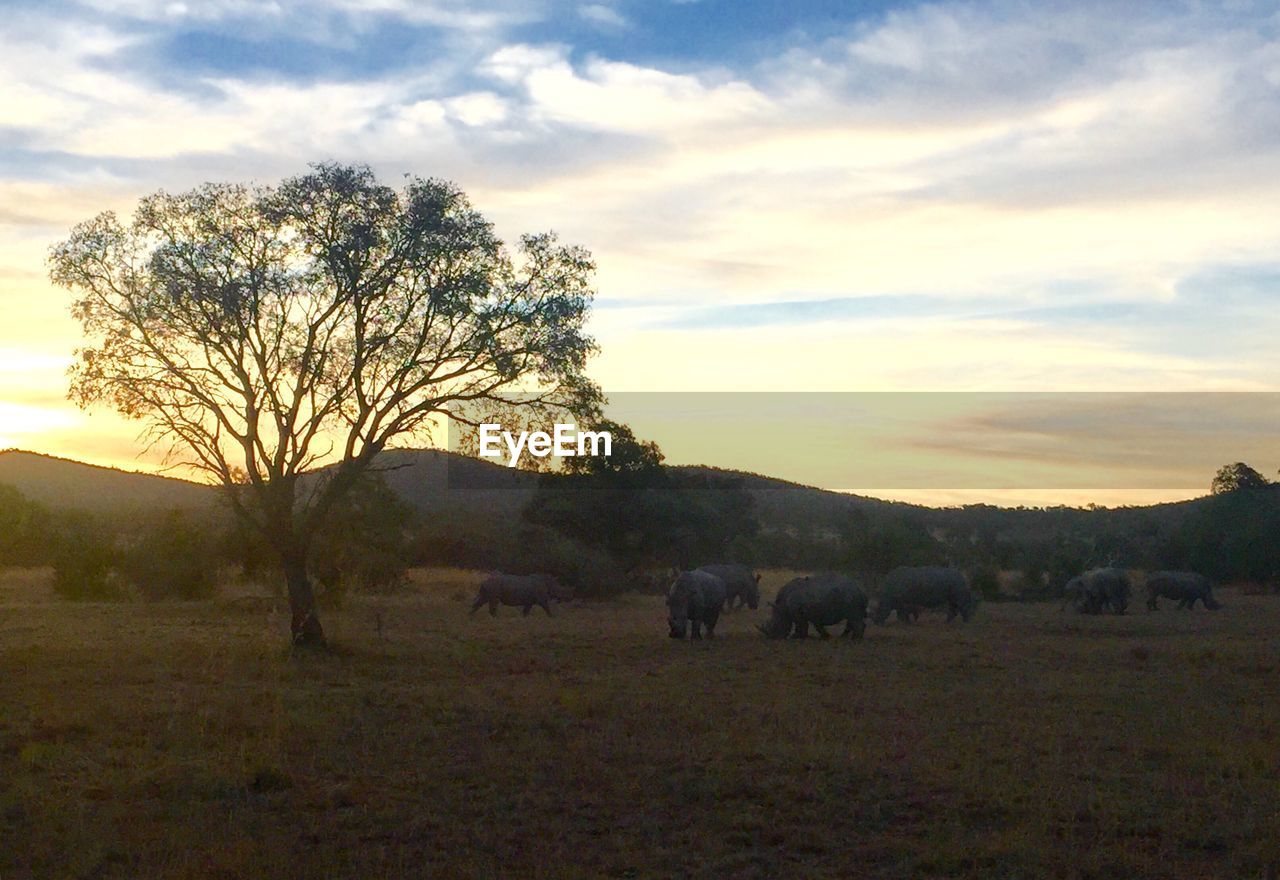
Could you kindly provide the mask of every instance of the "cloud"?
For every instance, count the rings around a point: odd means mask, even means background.
[[[464,124],[472,127],[490,125],[501,122],[506,119],[509,111],[505,100],[492,92],[485,91],[465,94],[446,100],[444,104],[450,114]]]
[[[74,344],[64,300],[44,283],[44,252],[72,223],[161,187],[180,189],[208,179],[275,180],[321,158],[369,162],[390,182],[407,172],[455,178],[506,237],[548,227],[591,248],[600,264],[600,376],[686,387],[691,374],[716,387],[938,387],[1266,387],[1279,375],[1276,256],[1280,219],[1280,17],[1263,5],[930,3],[820,25],[795,9],[796,28],[739,34],[725,21],[724,52],[653,41],[678,3],[636,8],[606,2],[374,2],[87,0],[15,9],[0,39],[0,307],[13,331],[0,342],[63,352]],[[183,57],[198,46],[218,63]],[[268,57],[285,43],[292,61]]]
[[[610,6],[596,3],[597,4],[584,4],[578,8],[578,13],[581,18],[594,25],[609,30],[623,30],[630,26],[630,21],[616,9]]]
[[[503,48],[489,58],[482,69],[497,79],[518,87],[524,94],[526,112],[532,120],[609,133],[654,137],[692,128],[708,129],[717,125],[742,121],[768,112],[771,101],[749,84],[738,79],[710,84],[697,76],[672,74],[656,69],[591,57],[580,69],[572,66],[562,49],[518,45]]]
[[[119,0],[79,0],[78,6],[117,17],[170,25],[181,25],[252,21],[259,27],[289,29],[323,20],[328,13],[345,15],[344,24],[354,26],[375,17],[386,17],[409,23],[426,24],[448,29],[475,32],[496,30],[538,19],[546,13],[546,4],[535,0],[488,0],[484,2],[469,0],[267,0]]]

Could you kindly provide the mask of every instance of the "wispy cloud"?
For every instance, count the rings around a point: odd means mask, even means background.
[[[594,25],[608,29],[622,30],[630,27],[630,21],[614,7],[598,3],[580,5],[578,12],[581,17]]]

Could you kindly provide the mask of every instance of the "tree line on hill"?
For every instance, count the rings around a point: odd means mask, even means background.
[[[637,439],[626,425],[602,423],[615,437],[614,456],[567,459],[565,472],[542,474],[518,522],[479,515],[418,514],[376,474],[371,474],[329,515],[312,547],[311,565],[324,603],[338,606],[349,593],[391,592],[403,585],[410,566],[435,565],[555,574],[585,596],[664,589],[669,570],[729,559],[759,567],[848,570],[874,578],[901,564],[948,564],[966,569],[984,598],[1034,600],[1059,597],[1066,580],[1088,567],[1111,563],[1139,569],[1175,568],[1199,571],[1220,582],[1246,581],[1271,587],[1280,580],[1280,545],[1271,539],[1280,527],[1280,487],[1243,462],[1224,466],[1213,479],[1210,496],[1189,503],[1125,508],[998,508],[986,505],[934,509],[890,503],[805,511],[823,492],[792,493],[786,506],[762,503],[744,475],[666,466],[657,444]],[[57,593],[74,600],[209,598],[227,576],[275,586],[280,580],[271,551],[236,518],[172,510],[122,517],[45,508],[0,484],[0,566],[52,566]]]

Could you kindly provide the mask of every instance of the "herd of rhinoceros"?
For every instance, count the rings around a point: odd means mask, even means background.
[[[757,628],[768,638],[806,638],[811,627],[824,639],[829,635],[826,628],[843,623],[842,637],[860,638],[864,633],[868,616],[877,624],[884,624],[893,613],[902,622],[917,620],[922,610],[945,609],[949,623],[958,616],[968,622],[978,603],[963,572],[950,567],[897,567],[882,580],[875,609],[869,613],[870,602],[867,592],[854,578],[832,572],[796,577],[783,586],[770,604],[771,617]],[[670,637],[675,638],[711,638],[723,610],[745,607],[758,609],[760,576],[743,564],[715,564],[675,573],[666,600]],[[486,603],[495,615],[499,605],[519,606],[527,616],[535,605],[551,615],[550,602],[572,599],[572,593],[550,574],[516,575],[494,573],[483,581],[471,608],[472,614]],[[1125,613],[1132,591],[1131,578],[1123,568],[1092,569],[1070,580],[1064,588],[1064,605],[1086,614]],[[1198,600],[1208,609],[1220,608],[1207,578],[1193,572],[1157,571],[1145,576],[1148,608],[1156,611],[1160,597],[1178,601],[1180,608],[1191,609]]]

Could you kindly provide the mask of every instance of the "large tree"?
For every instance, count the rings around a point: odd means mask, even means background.
[[[371,469],[379,452],[395,441],[419,437],[446,419],[471,426],[488,405],[540,421],[565,413],[590,418],[598,411],[599,391],[583,372],[595,345],[583,329],[593,292],[594,263],[584,249],[559,244],[552,234],[523,236],[512,254],[457,187],[441,180],[410,179],[400,191],[379,183],[368,168],[326,164],[271,188],[212,183],[178,195],[160,192],[143,199],[127,224],[108,211],[80,225],[51,251],[51,278],[76,293],[73,311],[87,337],[72,372],[71,397],[82,406],[105,403],[145,424],[151,441],[164,447],[173,462],[198,469],[225,488],[231,508],[279,554],[288,587],[295,643],[324,644],[308,570],[309,546],[334,505]]]

